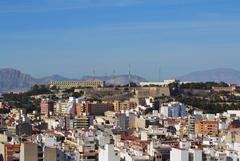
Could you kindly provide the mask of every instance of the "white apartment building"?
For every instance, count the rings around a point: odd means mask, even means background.
[[[161,107],[161,114],[165,117],[182,117],[186,116],[186,106],[184,104],[177,102],[172,102],[167,105],[169,106],[165,106]]]
[[[202,150],[196,149],[186,149],[176,148],[172,148],[171,152],[170,153],[170,161],[202,161]]]
[[[165,80],[158,82],[140,82],[140,86],[143,86],[141,87],[146,86],[167,86],[172,83],[176,82],[176,80],[172,79],[174,80]]]
[[[104,147],[99,149],[99,161],[120,161],[120,156],[118,151],[114,150],[114,145],[110,144],[106,144]]]

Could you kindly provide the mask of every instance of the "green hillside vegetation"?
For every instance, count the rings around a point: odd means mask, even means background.
[[[34,110],[39,110],[40,108],[40,99],[37,99],[31,96],[34,96],[44,94],[52,94],[52,93],[47,86],[43,85],[34,85],[29,91],[22,93],[8,93],[2,94],[2,101],[4,104],[8,104],[11,108],[22,108],[27,110],[27,112],[31,112]]]
[[[209,92],[206,96],[194,95],[190,93],[183,93],[184,89],[209,90],[211,90],[213,86],[217,86],[226,87],[229,85],[223,82],[217,83],[213,82],[209,82],[203,83],[201,82],[199,83],[175,84],[171,85],[171,88],[174,88],[175,94],[174,92],[175,95],[173,96],[175,100],[183,103],[194,108],[196,108],[202,110],[206,113],[221,113],[228,110],[240,110],[240,97],[236,96],[229,92]]]

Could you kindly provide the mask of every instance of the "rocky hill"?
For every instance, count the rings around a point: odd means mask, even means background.
[[[219,69],[206,70],[202,71],[198,71],[192,72],[186,75],[177,78],[180,80],[185,81],[208,82],[209,81],[220,82],[222,81],[228,83],[240,84],[240,71],[232,69],[226,68],[217,68]]]
[[[26,90],[24,89],[29,88],[33,85],[39,83],[37,79],[34,78],[27,74],[24,74],[17,70],[13,69],[1,69],[0,72],[0,91],[3,92],[13,90]]]
[[[36,84],[47,84],[48,81],[53,80],[67,80],[67,78],[57,75],[41,78],[35,78],[28,74],[25,74],[20,71],[15,69],[6,68],[4,69],[0,69],[0,92],[19,91],[23,91],[28,89],[32,86]]]

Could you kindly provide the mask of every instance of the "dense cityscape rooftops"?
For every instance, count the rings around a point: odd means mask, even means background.
[[[202,84],[203,90],[210,90],[209,94],[202,96],[199,84],[195,92],[195,84],[189,85],[183,84],[176,81],[169,84],[158,86],[152,85],[161,92],[149,92],[153,89],[139,86],[131,87],[91,87],[91,90],[84,87],[79,87],[70,90],[53,87],[35,87],[24,94],[3,94],[1,101],[0,108],[2,109],[0,117],[0,150],[1,158],[6,161],[14,160],[25,161],[37,161],[41,160],[48,161],[140,161],[209,161],[215,160],[222,161],[237,161],[240,157],[240,113],[239,108],[225,108],[237,103],[238,97],[238,87],[229,86],[232,90],[226,87],[221,87],[215,88],[216,83],[212,88],[206,89],[206,84]],[[211,100],[210,103],[219,105],[213,108],[224,107],[224,111],[218,113],[214,113],[215,109],[210,113],[202,106],[207,105],[199,101],[197,108],[192,105],[197,102],[186,101],[185,98],[192,99],[198,99]],[[37,105],[29,109],[28,106],[23,106],[24,100],[17,99],[20,96],[31,97]],[[146,90],[146,96],[136,94],[137,90]],[[167,87],[170,91],[163,95],[161,89],[165,90]],[[111,94],[115,92],[115,97],[107,97]],[[123,97],[118,97],[118,95],[122,96],[122,93],[129,93]],[[183,90],[191,89],[190,93]],[[180,97],[183,102],[178,101]],[[105,101],[105,97],[110,98]]]

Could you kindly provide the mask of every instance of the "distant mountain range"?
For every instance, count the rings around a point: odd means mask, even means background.
[[[0,69],[0,92],[19,91],[23,91],[28,89],[32,86],[36,84],[46,84],[51,80],[91,80],[96,79],[106,81],[107,84],[111,84],[115,82],[116,85],[122,85],[127,84],[129,79],[127,75],[116,75],[114,80],[113,77],[109,76],[102,76],[98,77],[86,76],[80,79],[71,79],[58,75],[54,75],[41,78],[35,78],[28,74],[25,74],[18,70],[14,69],[7,68],[5,69]],[[142,82],[140,81],[145,81],[147,80],[141,77],[132,75],[131,77],[131,81],[137,83]]]
[[[227,83],[240,84],[240,71],[232,69],[226,68],[219,68],[217,69],[208,70],[198,71],[192,72],[186,75],[178,77],[177,79],[184,81],[188,81],[205,82],[212,81],[216,82],[220,82],[222,81]]]
[[[123,85],[127,84],[129,79],[127,75],[116,75],[114,79],[113,76],[95,76],[97,77],[89,76],[84,76],[80,79],[71,79],[58,75],[54,75],[41,78],[35,78],[28,74],[25,74],[18,70],[14,69],[7,68],[5,69],[0,69],[0,92],[18,91],[25,90],[29,89],[32,86],[36,84],[46,84],[51,80],[83,80],[83,81],[96,79],[105,81],[107,84],[111,84],[115,83],[117,85]],[[220,68],[218,69],[208,70],[192,72],[186,75],[178,77],[176,78],[182,81],[189,81],[204,82],[213,81],[218,82],[222,81],[228,83],[240,84],[240,71],[232,69],[224,68]],[[133,75],[131,77],[131,81],[137,83],[144,81],[148,81],[144,78],[139,76]]]

